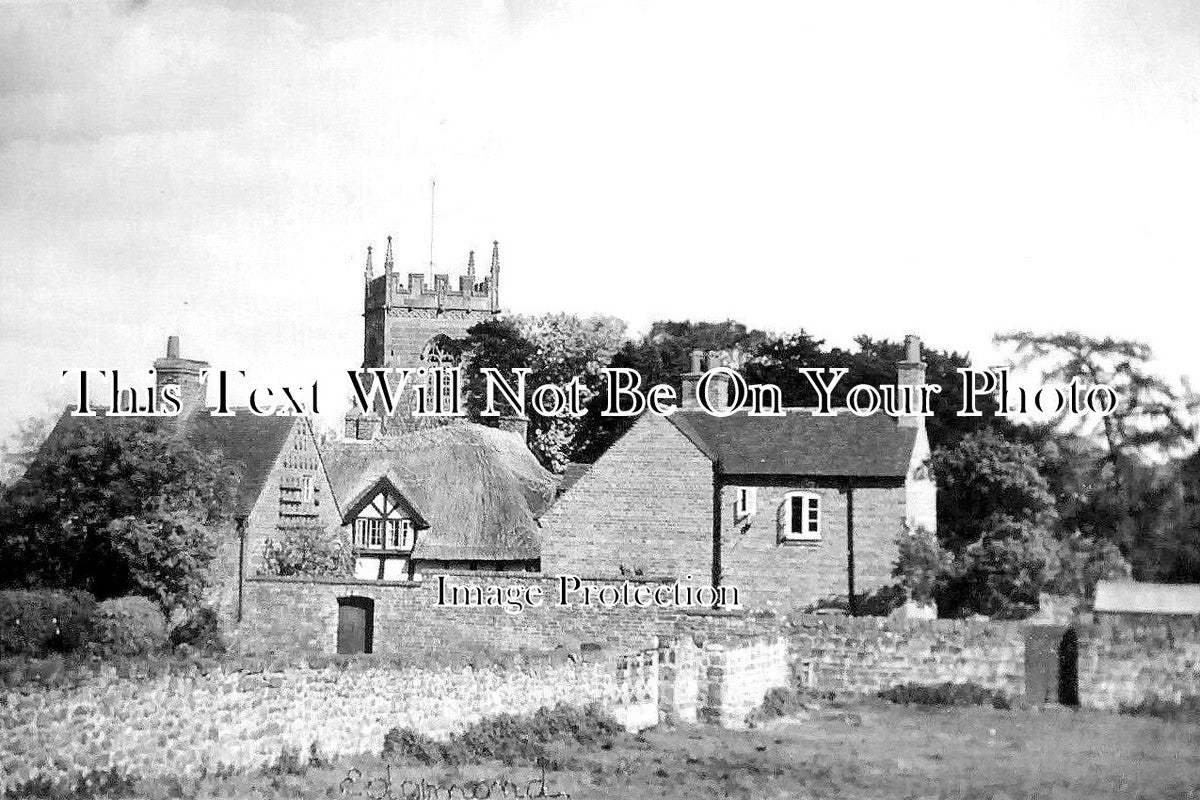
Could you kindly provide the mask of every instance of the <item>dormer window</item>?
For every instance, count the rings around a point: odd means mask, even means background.
[[[793,492],[786,494],[779,509],[779,542],[812,542],[821,540],[821,496],[813,492]]]

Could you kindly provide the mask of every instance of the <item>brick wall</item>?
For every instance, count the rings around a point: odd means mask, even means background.
[[[799,682],[820,690],[871,693],[906,682],[927,684],[971,682],[1017,695],[1024,693],[1024,633],[1021,624],[986,621],[950,620],[893,621],[883,618],[804,615],[793,617],[789,642],[789,658]]]
[[[297,527],[317,527],[341,538],[349,546],[349,529],[343,527],[331,486],[320,458],[310,425],[304,418],[299,418],[263,485],[259,498],[244,522],[244,533],[240,534],[232,525],[221,534],[217,556],[213,565],[213,599],[226,626],[235,624],[238,611],[238,591],[239,557],[241,574],[247,578],[260,575],[264,568],[263,550],[268,539],[279,539]],[[305,476],[312,481],[313,490],[311,500],[304,500],[301,488]]]
[[[1137,704],[1153,696],[1175,702],[1185,695],[1200,696],[1200,617],[1141,615],[1105,615],[1096,623],[1078,626],[1078,685],[1081,706],[1115,710],[1125,704]]]
[[[763,485],[750,478],[728,478],[731,484],[721,487],[722,548],[722,585],[738,586],[741,603],[750,608],[789,610],[806,607],[821,597],[848,594],[847,497],[844,483],[806,481],[802,483]],[[860,594],[893,582],[891,572],[898,555],[898,538],[904,530],[905,488],[897,482],[891,486],[860,486],[853,488],[854,507],[855,592]],[[787,493],[804,490],[818,494],[821,499],[821,540],[810,542],[778,542],[778,512]],[[757,513],[748,519],[736,520],[734,504],[739,486],[757,486]]]
[[[372,581],[253,578],[246,583],[246,611],[242,624],[230,632],[245,652],[335,653],[339,597],[362,597],[374,601],[374,653],[400,653],[487,648],[510,651],[522,648],[544,649],[588,643],[629,648],[650,646],[657,636],[671,634],[675,613],[655,607],[558,605],[558,579],[517,573],[458,572],[445,574],[448,583],[542,588],[545,598],[543,607],[527,607],[522,613],[510,614],[501,608],[439,606],[437,579],[389,583]],[[585,586],[615,585],[613,581],[587,580]],[[659,586],[659,580],[631,581],[631,585]]]
[[[712,546],[712,464],[669,420],[647,413],[596,462],[541,519],[542,565],[544,572],[615,575],[621,566],[651,575],[693,576],[690,582],[703,583],[711,580]]]

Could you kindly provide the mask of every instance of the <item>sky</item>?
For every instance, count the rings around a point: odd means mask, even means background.
[[[437,270],[458,274],[472,248],[483,256],[500,240],[504,306],[516,313],[616,314],[641,332],[655,319],[728,319],[776,332],[805,330],[843,346],[859,333],[894,338],[917,332],[931,346],[969,352],[978,364],[1003,360],[990,339],[997,330],[1075,331],[1147,341],[1166,375],[1200,375],[1196,349],[1200,255],[1200,6],[1189,0],[1035,0],[707,2],[700,0],[420,0],[413,2],[43,2],[0,0],[0,433],[64,400],[63,369],[146,369],[172,333],[182,336],[183,355],[242,370],[262,384],[333,383],[332,404],[343,402],[344,371],[361,363],[364,248],[394,235],[399,272],[425,269],[430,255],[430,179],[437,181],[433,251]]]

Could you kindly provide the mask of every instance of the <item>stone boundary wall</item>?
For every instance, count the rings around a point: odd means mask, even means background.
[[[1078,625],[1078,683],[1080,704],[1086,707],[1115,710],[1124,705],[1135,705],[1152,697],[1178,702],[1184,696],[1200,696],[1200,617],[1140,615],[1105,615],[1097,622]]]
[[[480,719],[502,713],[524,714],[563,702],[578,707],[597,701],[622,719],[624,699],[632,694],[610,658],[590,663],[549,665],[526,670],[415,669],[371,662],[343,662],[320,668],[294,667],[256,671],[241,666],[139,678],[119,677],[111,667],[69,687],[49,688],[27,685],[0,693],[0,793],[43,776],[52,781],[72,781],[92,770],[116,769],[145,778],[194,778],[205,768],[254,769],[274,762],[286,748],[298,749],[304,758],[313,744],[326,756],[342,756],[381,751],[385,732],[398,725],[442,738]]]
[[[704,721],[714,723],[726,728],[745,728],[748,714],[761,705],[764,698],[771,689],[790,685],[790,680],[787,642],[783,636],[773,638],[754,638],[733,645],[707,644],[703,650],[701,682],[705,688],[698,716]]]
[[[972,682],[1013,695],[1024,694],[1024,626],[1014,622],[954,620],[890,620],[886,618],[821,615],[793,615],[789,637],[789,658],[796,684],[814,689],[856,693],[872,693],[907,682],[926,684]]]

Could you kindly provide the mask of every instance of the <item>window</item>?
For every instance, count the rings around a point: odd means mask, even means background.
[[[820,515],[821,496],[812,492],[795,492],[785,495],[779,511],[779,541],[817,541],[821,540]]]
[[[356,528],[355,545],[361,548],[383,549],[384,541],[383,537],[384,521],[379,519],[360,519],[356,520]]]
[[[740,487],[736,490],[735,509],[735,520],[741,520],[753,516],[756,512],[757,501],[755,488],[745,487]]]
[[[311,475],[303,475],[301,481],[301,502],[312,502],[313,498],[313,479]]]

